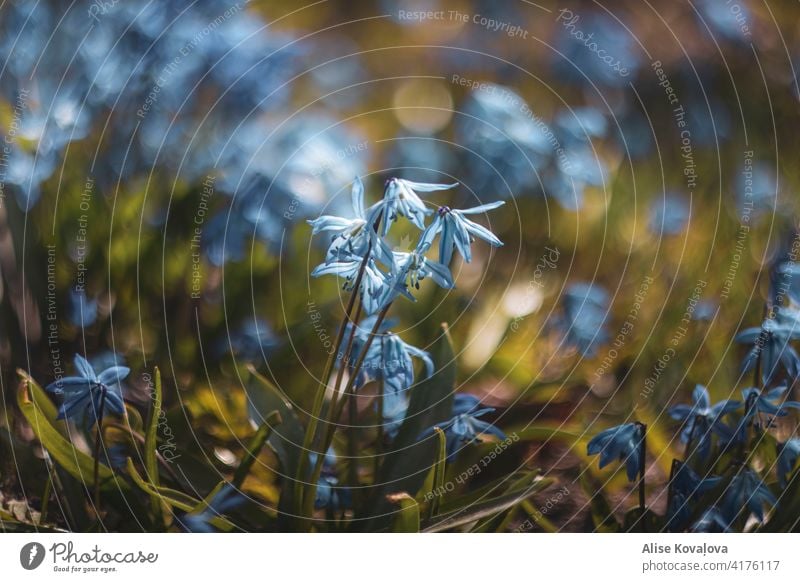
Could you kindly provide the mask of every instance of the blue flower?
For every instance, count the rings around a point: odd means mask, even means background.
[[[707,389],[703,386],[698,384],[694,389],[692,397],[694,405],[679,404],[672,407],[668,410],[669,415],[674,419],[682,422],[681,439],[684,443],[694,442],[701,457],[706,459],[711,447],[711,435],[715,433],[726,439],[730,438],[731,432],[729,428],[721,422],[725,416],[741,407],[741,402],[729,400],[723,400],[712,406]]]
[[[445,432],[447,458],[452,459],[462,447],[474,443],[485,442],[486,436],[495,437],[502,440],[507,438],[504,432],[491,423],[478,419],[486,414],[493,412],[494,408],[480,406],[480,400],[473,395],[461,394],[455,394],[453,408],[453,417],[444,423],[440,423],[422,433],[420,439],[428,437],[434,434],[434,429],[438,428]]]
[[[77,327],[84,328],[90,326],[96,321],[98,312],[98,303],[96,299],[89,300],[84,290],[74,287],[70,290],[69,297],[69,306],[68,311],[70,323]]]
[[[463,164],[469,176],[468,180],[472,191],[487,192],[496,192],[498,197],[506,198],[519,195],[532,187],[532,177],[544,168],[553,154],[552,139],[552,130],[534,114],[521,96],[510,88],[489,83],[484,89],[472,91],[463,108],[463,114],[457,118],[457,142],[463,145],[468,157]]]
[[[725,518],[720,510],[716,506],[712,506],[704,511],[700,518],[691,526],[690,531],[698,533],[726,532],[730,531],[729,521]]]
[[[336,472],[337,455],[332,447],[328,449],[323,460],[322,472],[317,484],[314,507],[317,509],[327,509],[331,511],[337,511],[351,507],[352,503],[351,494],[349,489],[339,485],[339,481]],[[312,467],[316,462],[316,454],[310,455],[310,462]]]
[[[577,107],[563,110],[559,112],[555,119],[556,126],[559,130],[559,134],[565,141],[589,143],[592,138],[602,138],[606,134],[608,126],[608,121],[605,115],[599,110],[593,107]]]
[[[425,230],[424,217],[432,212],[421,200],[417,192],[425,193],[450,189],[458,184],[447,184],[421,183],[398,178],[392,178],[388,181],[383,200],[373,207],[372,213],[382,212],[383,221],[379,230],[383,237],[387,234],[392,223],[400,216],[404,216],[420,230]]]
[[[776,498],[755,472],[749,468],[743,468],[738,474],[733,477],[725,492],[720,509],[722,514],[726,519],[728,523],[732,523],[746,507],[748,514],[754,514],[760,522],[764,522],[764,505],[774,506],[777,502]]]
[[[642,425],[635,423],[627,423],[604,430],[589,441],[587,448],[588,455],[600,454],[600,469],[615,460],[624,461],[626,465],[627,478],[633,483],[641,469],[640,460],[640,449],[642,444],[643,434]]]
[[[692,503],[705,493],[709,491],[722,481],[722,477],[714,476],[708,476],[702,480],[685,462],[673,461],[679,465],[670,482],[670,488],[671,496],[668,501],[669,528],[674,531],[683,528],[692,513]]]
[[[791,379],[796,379],[800,373],[800,356],[789,342],[800,338],[800,317],[793,311],[778,309],[774,316],[766,319],[760,328],[749,328],[739,333],[735,338],[738,343],[754,344],[742,362],[742,371],[746,372],[754,368],[760,356],[761,380],[765,386],[769,385],[781,365]]]
[[[439,233],[439,262],[445,266],[450,264],[454,249],[457,249],[467,263],[471,262],[471,244],[476,237],[495,247],[499,247],[504,244],[488,229],[464,217],[467,216],[486,212],[504,205],[504,200],[464,210],[452,209],[446,206],[440,207],[435,218],[422,235],[419,248],[424,252],[432,246],[435,237]]]
[[[596,352],[597,347],[608,339],[608,333],[605,327],[609,299],[604,289],[597,285],[582,283],[569,285],[562,299],[563,315],[556,320],[556,325],[561,329],[567,343],[578,350],[586,357],[592,357]]]
[[[782,487],[786,487],[787,477],[794,469],[800,456],[800,438],[794,437],[779,446],[779,452],[777,462],[777,471],[779,482]]]
[[[223,342],[224,349],[230,348],[232,353],[247,360],[263,359],[266,353],[274,347],[277,342],[274,334],[268,323],[263,318],[251,318],[241,323],[239,327],[230,334],[228,340]]]
[[[232,485],[226,483],[216,495],[212,498],[211,502],[196,513],[187,513],[180,517],[178,519],[185,530],[192,533],[213,533],[215,529],[211,522],[213,519],[231,511],[242,505],[246,500],[239,490]]]
[[[312,227],[312,236],[324,232],[329,232],[333,234],[333,239],[327,254],[326,262],[333,262],[342,255],[364,257],[369,250],[374,251],[374,256],[386,264],[391,265],[388,247],[384,241],[378,237],[375,228],[375,221],[379,219],[379,213],[375,209],[365,210],[364,199],[364,186],[360,178],[356,177],[351,192],[351,198],[354,217],[348,218],[326,214],[308,222]]]
[[[407,343],[398,336],[388,330],[394,322],[385,320],[377,332],[378,336],[373,339],[367,352],[355,383],[356,389],[371,381],[382,381],[387,391],[397,393],[405,391],[414,384],[415,376],[413,359],[417,358],[425,364],[426,377],[430,377],[434,371],[434,365],[428,353]],[[367,341],[377,318],[373,316],[363,320],[356,328],[354,339],[354,353],[360,353]]]
[[[383,412],[382,419],[384,432],[392,439],[396,437],[402,424],[405,419],[409,404],[407,391],[397,391],[385,385],[383,395]]]
[[[444,289],[453,289],[454,283],[449,268],[442,264],[428,259],[417,250],[409,252],[393,251],[395,263],[392,274],[381,294],[379,306],[384,307],[396,299],[398,295],[402,295],[412,301],[416,300],[410,289],[412,288],[419,289],[421,280],[429,278]]]
[[[75,367],[79,375],[59,379],[47,386],[47,391],[64,397],[64,401],[59,408],[58,419],[73,419],[82,417],[87,426],[91,426],[98,422],[105,413],[110,411],[119,415],[124,415],[124,406],[120,383],[130,372],[129,368],[122,366],[112,366],[97,374],[91,364],[80,355],[76,355],[74,361]]]
[[[743,398],[746,404],[747,409],[747,413],[744,420],[747,421],[755,415],[760,414],[771,416],[784,416],[788,414],[787,408],[800,409],[800,402],[783,399],[784,394],[788,391],[788,387],[784,385],[769,390],[765,393],[756,388],[747,388],[742,391]]]
[[[651,204],[649,222],[649,228],[655,235],[673,235],[678,234],[684,230],[689,219],[690,213],[690,209],[686,200],[682,197],[673,194],[669,194],[660,199],[654,200]]]
[[[343,289],[352,291],[363,262],[366,261],[359,291],[362,302],[367,314],[373,314],[385,305],[384,299],[386,291],[391,281],[390,276],[377,267],[376,262],[371,258],[362,258],[351,255],[330,263],[324,263],[318,266],[310,274],[315,277],[330,274],[345,278]]]

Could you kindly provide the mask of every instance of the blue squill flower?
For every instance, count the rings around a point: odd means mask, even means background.
[[[793,311],[781,308],[777,310],[774,316],[766,319],[760,328],[749,328],[739,333],[735,338],[736,342],[753,345],[743,361],[741,371],[746,372],[754,368],[760,356],[761,380],[764,386],[768,386],[781,365],[789,377],[795,380],[800,374],[800,356],[789,342],[800,338],[800,317]]]
[[[360,178],[356,177],[351,192],[351,198],[354,217],[348,218],[332,215],[324,215],[307,222],[313,227],[312,236],[326,231],[334,235],[327,255],[326,262],[332,262],[344,255],[363,257],[369,250],[377,258],[387,265],[391,264],[388,247],[384,241],[378,237],[375,228],[375,223],[380,217],[378,212],[374,210],[366,210],[364,202],[364,186]]]
[[[384,433],[392,439],[396,437],[402,424],[405,419],[409,404],[407,391],[397,391],[384,386],[383,401],[383,411],[382,420]]]
[[[339,485],[336,468],[336,464],[338,460],[334,450],[331,446],[326,453],[323,462],[322,472],[317,484],[315,500],[315,509],[327,509],[331,511],[338,511],[346,508],[351,507],[352,503],[350,490]],[[310,461],[311,467],[316,464],[317,454],[310,454]]]
[[[601,286],[584,283],[575,283],[568,287],[562,299],[563,315],[556,320],[556,325],[564,335],[566,343],[580,351],[586,357],[591,357],[596,353],[597,347],[609,339],[605,324],[608,306],[608,294]]]
[[[321,264],[312,271],[311,275],[315,277],[330,274],[345,278],[343,289],[352,291],[363,262],[366,261],[359,291],[364,308],[368,314],[372,314],[379,310],[385,304],[384,299],[386,290],[391,281],[390,276],[377,267],[376,262],[371,258],[362,258],[355,256],[341,258],[334,262]]]
[[[600,468],[604,467],[614,460],[625,461],[628,480],[633,483],[641,469],[640,456],[643,437],[643,426],[637,423],[627,423],[604,430],[589,441],[587,448],[588,455],[600,454]]]
[[[722,514],[728,523],[732,523],[745,508],[749,515],[753,513],[759,521],[763,522],[765,517],[763,509],[764,505],[774,506],[777,502],[774,495],[755,472],[749,468],[743,468],[738,474],[733,477],[725,492],[720,508]]]
[[[712,406],[706,387],[698,384],[694,389],[692,397],[694,405],[678,404],[668,410],[669,415],[674,419],[682,422],[681,439],[684,443],[694,442],[701,457],[707,458],[712,442],[711,436],[715,433],[726,439],[730,437],[731,430],[720,421],[726,416],[741,407],[741,402],[729,400],[720,401]]]
[[[220,343],[224,351],[230,350],[236,356],[249,360],[263,359],[268,352],[277,345],[275,335],[267,322],[261,318],[249,318],[232,331],[227,339]]]
[[[729,521],[723,515],[719,508],[712,506],[704,511],[700,518],[691,526],[690,531],[698,533],[726,532],[730,531]]]
[[[330,474],[323,474],[320,478],[317,485],[314,505],[315,509],[327,509],[334,512],[351,507],[352,503],[351,494],[349,488],[340,486],[338,478]]]
[[[370,345],[355,384],[357,389],[371,381],[383,381],[385,387],[388,391],[396,393],[405,391],[413,385],[415,380],[414,363],[415,358],[423,362],[425,367],[426,377],[430,377],[434,371],[433,361],[427,352],[409,344],[393,333],[388,330],[394,322],[390,321],[384,321]],[[360,353],[367,341],[377,318],[373,316],[363,320],[357,327],[354,338],[354,353]]]
[[[747,421],[755,415],[762,414],[770,417],[779,416],[784,416],[788,414],[788,408],[800,409],[800,402],[785,399],[783,395],[787,392],[788,387],[784,385],[763,392],[755,388],[747,388],[742,391],[743,398],[747,407],[747,413],[744,420]]]
[[[424,252],[431,247],[437,234],[440,235],[439,244],[439,262],[446,266],[450,264],[454,249],[457,249],[467,263],[471,262],[471,245],[474,239],[478,238],[495,247],[504,245],[493,233],[486,228],[464,217],[468,216],[483,213],[501,206],[506,203],[502,200],[492,203],[464,210],[452,209],[446,206],[440,207],[435,218],[422,235],[420,243],[420,247]]]
[[[478,418],[494,411],[494,408],[480,406],[480,400],[473,395],[461,394],[456,394],[453,403],[453,417],[444,423],[440,423],[422,433],[420,439],[428,437],[434,434],[434,429],[438,428],[445,432],[447,458],[452,459],[462,447],[470,444],[482,442],[488,437],[493,437],[503,440],[507,438],[504,432],[493,424],[482,420]]]
[[[89,300],[84,290],[73,287],[70,291],[69,296],[69,305],[68,310],[69,320],[71,324],[77,327],[84,328],[92,325],[97,320],[98,307],[98,303],[96,299]]]
[[[607,133],[608,121],[601,111],[594,107],[580,107],[562,110],[555,118],[555,123],[561,137],[567,142],[589,142],[594,138],[602,138]]]
[[[186,531],[193,533],[213,533],[215,529],[211,522],[214,518],[229,512],[243,504],[246,500],[239,490],[232,485],[227,484],[212,498],[211,502],[196,513],[187,513],[177,518]]]
[[[685,463],[673,461],[679,465],[677,470],[673,475],[670,485],[671,496],[668,501],[668,524],[671,531],[683,529],[691,516],[694,502],[700,497],[712,489],[722,481],[722,477],[714,476],[708,476],[702,479]]]
[[[797,463],[798,458],[800,458],[800,438],[794,437],[779,446],[779,450],[777,462],[777,472],[780,486],[785,488],[788,475],[793,471]]]
[[[373,207],[372,212],[382,212],[383,220],[379,229],[382,236],[387,234],[392,223],[400,216],[404,216],[420,230],[425,230],[424,218],[432,212],[421,200],[417,192],[425,193],[450,189],[458,184],[439,184],[415,182],[398,178],[392,178],[388,181],[385,191],[383,200]]]
[[[73,419],[82,417],[86,425],[90,427],[100,419],[102,407],[102,415],[109,411],[119,415],[124,415],[124,406],[121,389],[120,382],[128,376],[130,369],[124,366],[112,366],[97,374],[91,364],[80,355],[76,355],[74,361],[75,367],[79,375],[59,379],[47,386],[47,391],[65,397],[59,409],[58,419]]]
[[[672,194],[668,194],[655,200],[651,203],[649,220],[648,225],[651,232],[658,236],[665,235],[673,235],[678,234],[684,230],[689,219],[690,211],[687,201],[682,197]]]

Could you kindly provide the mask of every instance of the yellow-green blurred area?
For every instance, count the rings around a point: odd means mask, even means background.
[[[682,446],[667,407],[689,400],[694,384],[707,385],[714,400],[737,397],[753,381],[739,372],[745,348],[732,340],[739,330],[759,325],[770,290],[770,269],[792,248],[797,209],[799,5],[789,2],[659,1],[556,2],[439,0],[302,3],[252,0],[225,18],[226,2],[209,2],[192,14],[164,6],[166,17],[124,39],[125,53],[106,39],[96,47],[54,49],[13,46],[19,32],[37,28],[22,6],[0,8],[4,39],[0,128],[11,143],[3,156],[3,196],[0,202],[0,363],[4,398],[0,500],[22,499],[25,482],[40,484],[45,454],[33,446],[19,459],[9,453],[36,441],[14,407],[20,367],[44,386],[72,370],[72,354],[116,353],[131,369],[125,393],[129,406],[146,418],[154,366],[163,374],[166,422],[183,457],[178,465],[203,494],[234,471],[255,428],[245,388],[248,363],[275,383],[301,417],[308,412],[348,298],[341,279],[308,275],[325,257],[326,236],[312,238],[307,219],[348,212],[350,187],[357,174],[364,180],[369,204],[380,200],[386,179],[396,176],[424,182],[459,182],[458,188],[425,196],[436,204],[462,208],[505,199],[503,208],[471,218],[491,229],[505,244],[496,250],[476,240],[470,264],[457,258],[451,266],[456,288],[446,291],[424,280],[415,302],[396,302],[390,313],[403,340],[428,351],[446,322],[455,345],[458,391],[477,395],[496,410],[490,418],[508,434],[543,430],[492,467],[492,476],[522,466],[539,470],[573,492],[536,529],[585,529],[587,507],[577,479],[586,471],[623,510],[634,505],[624,471],[601,469],[585,454],[588,439],[609,426],[637,420],[648,424],[649,479],[662,484]],[[575,346],[565,329],[565,293],[577,282],[605,290],[608,300],[591,351]],[[282,478],[274,452],[265,447],[242,489],[274,511]],[[400,220],[391,235],[395,250],[411,250],[420,231]],[[56,2],[34,38],[47,38],[67,5]],[[95,34],[110,31],[118,6],[90,19]],[[454,476],[482,457],[485,444],[450,468]],[[84,289],[84,324],[75,316],[77,287]],[[157,44],[154,28],[169,31],[171,45]],[[101,64],[105,54],[120,59],[92,70],[87,54]],[[131,80],[114,89],[111,70]],[[64,113],[61,96],[79,99]],[[16,100],[22,88],[31,91],[21,107]],[[47,137],[54,125],[68,137]],[[372,427],[366,403],[358,413]]]

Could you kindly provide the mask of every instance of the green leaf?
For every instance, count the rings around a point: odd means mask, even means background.
[[[17,394],[17,400],[20,410],[44,448],[48,451],[53,459],[71,475],[89,488],[94,486],[94,459],[80,451],[55,428],[57,411],[39,385],[26,374],[20,373],[22,379]],[[101,487],[125,487],[124,481],[116,479],[111,469],[101,463],[99,466],[98,477]]]
[[[162,385],[159,367],[155,367],[154,372],[154,392],[152,396],[152,406],[145,434],[145,444],[144,459],[147,476],[151,484],[157,487],[159,484],[158,468],[156,450],[157,452],[157,432],[159,420],[162,410]]]
[[[145,433],[144,454],[144,461],[147,478],[154,487],[159,487],[159,479],[157,455],[157,440],[158,436],[157,432],[162,412],[162,385],[159,367],[155,367],[154,372],[154,392],[152,396],[152,405]],[[155,496],[151,496],[151,505],[155,520],[159,523],[163,521],[162,501]]]
[[[445,470],[447,453],[446,450],[446,435],[440,428],[436,427],[435,432],[438,444],[438,453],[436,462],[433,469],[433,480],[432,491],[437,493],[432,499],[429,506],[428,519],[432,519],[438,512],[440,501],[442,496],[440,492],[444,491]]]
[[[590,501],[591,515],[596,532],[616,532],[620,530],[620,525],[614,515],[610,505],[606,498],[602,488],[595,486],[585,473],[581,475],[581,486],[585,494]]]
[[[265,420],[251,440],[247,447],[244,457],[241,461],[234,474],[232,479],[232,483],[237,489],[241,488],[242,484],[249,473],[257,457],[269,438],[274,427],[279,425],[282,421],[280,414],[277,410],[267,415]]]
[[[523,487],[515,487],[510,491],[490,500],[473,504],[467,508],[454,511],[440,516],[431,521],[422,531],[427,532],[437,532],[455,528],[491,517],[514,507],[526,499],[548,487],[553,483],[553,479],[536,476],[532,481],[528,481]]]
[[[293,499],[294,481],[304,438],[304,430],[291,404],[280,389],[269,380],[257,372],[251,365],[242,375],[247,379],[245,385],[250,416],[255,425],[259,426],[265,423],[272,413],[277,411],[281,419],[281,424],[273,426],[266,442],[276,454],[281,465],[282,489],[279,506],[279,514],[282,521],[293,515]],[[281,526],[288,526],[285,522]]]
[[[406,493],[396,493],[387,496],[387,501],[392,504],[400,507],[399,511],[396,510],[394,514],[394,521],[392,527],[392,531],[398,533],[416,533],[420,531],[420,524],[419,505],[411,496]]]

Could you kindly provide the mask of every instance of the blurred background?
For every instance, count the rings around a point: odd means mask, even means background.
[[[498,250],[477,247],[473,263],[453,265],[456,290],[423,286],[418,302],[395,309],[402,338],[425,350],[447,321],[457,350],[459,390],[478,395],[497,409],[491,419],[509,433],[535,424],[562,428],[576,441],[527,441],[491,469],[526,464],[568,482],[586,465],[584,438],[633,416],[649,424],[653,479],[667,475],[678,433],[664,409],[687,398],[695,383],[707,385],[715,399],[736,396],[749,380],[740,377],[735,332],[760,322],[771,264],[791,251],[796,227],[800,8],[793,2],[731,0],[570,2],[435,0],[301,3],[276,1],[109,2],[6,2],[0,9],[0,366],[4,403],[0,424],[0,503],[22,499],[41,452],[23,445],[34,438],[13,409],[17,367],[29,371],[42,385],[71,372],[73,353],[130,366],[125,398],[146,411],[153,365],[165,374],[166,422],[181,450],[180,469],[200,490],[231,470],[242,440],[252,433],[238,367],[249,362],[274,380],[301,411],[308,409],[343,308],[340,281],[308,277],[324,256],[324,240],[312,240],[306,220],[325,214],[348,213],[352,179],[363,177],[371,203],[381,198],[385,179],[396,176],[424,182],[459,182],[459,188],[436,195],[436,202],[462,209],[501,199],[507,205],[479,219],[506,243]],[[558,529],[579,530],[587,523],[584,495],[576,486],[548,517]],[[277,477],[268,451],[246,488],[269,506],[277,503]],[[629,493],[624,475],[597,471],[596,464],[588,471],[616,492],[621,505]],[[192,473],[197,459],[212,464],[218,475]],[[412,231],[396,240],[400,251],[416,243]]]

